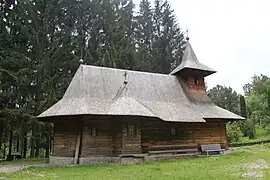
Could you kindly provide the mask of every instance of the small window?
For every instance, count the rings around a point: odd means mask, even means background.
[[[177,131],[176,128],[171,128],[170,130],[171,136],[176,136],[177,135]]]
[[[95,127],[91,127],[93,128],[90,128],[90,135],[93,136],[97,136],[97,131]]]
[[[133,135],[131,136],[135,135],[135,125],[131,124],[129,124],[128,127],[128,135]]]
[[[136,136],[136,126],[133,124],[127,124],[129,125],[125,125],[123,128],[123,135],[126,136]]]
[[[198,78],[195,78],[194,80],[196,86],[197,84],[198,86],[199,82]]]

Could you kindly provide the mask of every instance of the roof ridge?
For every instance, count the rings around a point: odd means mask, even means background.
[[[87,68],[97,68],[107,70],[113,70],[126,71],[135,73],[148,74],[154,75],[167,76],[171,76],[173,75],[160,73],[151,72],[143,71],[135,70],[127,69],[117,68],[107,67],[101,66],[89,65],[81,64],[80,66]]]

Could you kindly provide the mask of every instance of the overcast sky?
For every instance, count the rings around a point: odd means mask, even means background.
[[[230,86],[239,93],[243,92],[242,86],[251,81],[251,77],[255,74],[262,74],[270,76],[270,0],[182,0],[169,0],[178,18],[179,23],[183,30],[189,29],[190,42],[200,62],[201,62],[216,70],[218,72],[206,78],[207,85],[210,88],[218,84],[223,85]],[[136,4],[140,0],[135,0]]]

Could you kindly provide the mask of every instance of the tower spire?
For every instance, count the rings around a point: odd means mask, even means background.
[[[192,71],[196,71],[204,76],[204,77],[209,75],[215,73],[216,71],[209,67],[199,62],[193,50],[189,41],[189,35],[188,37],[189,29],[187,29],[186,32],[186,38],[187,42],[186,43],[184,52],[182,58],[182,60],[178,67],[177,67],[169,74],[174,75],[183,72],[191,70]]]

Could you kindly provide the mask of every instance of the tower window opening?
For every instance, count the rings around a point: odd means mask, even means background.
[[[196,86],[197,84],[198,86],[199,82],[198,78],[195,78],[194,80]]]

